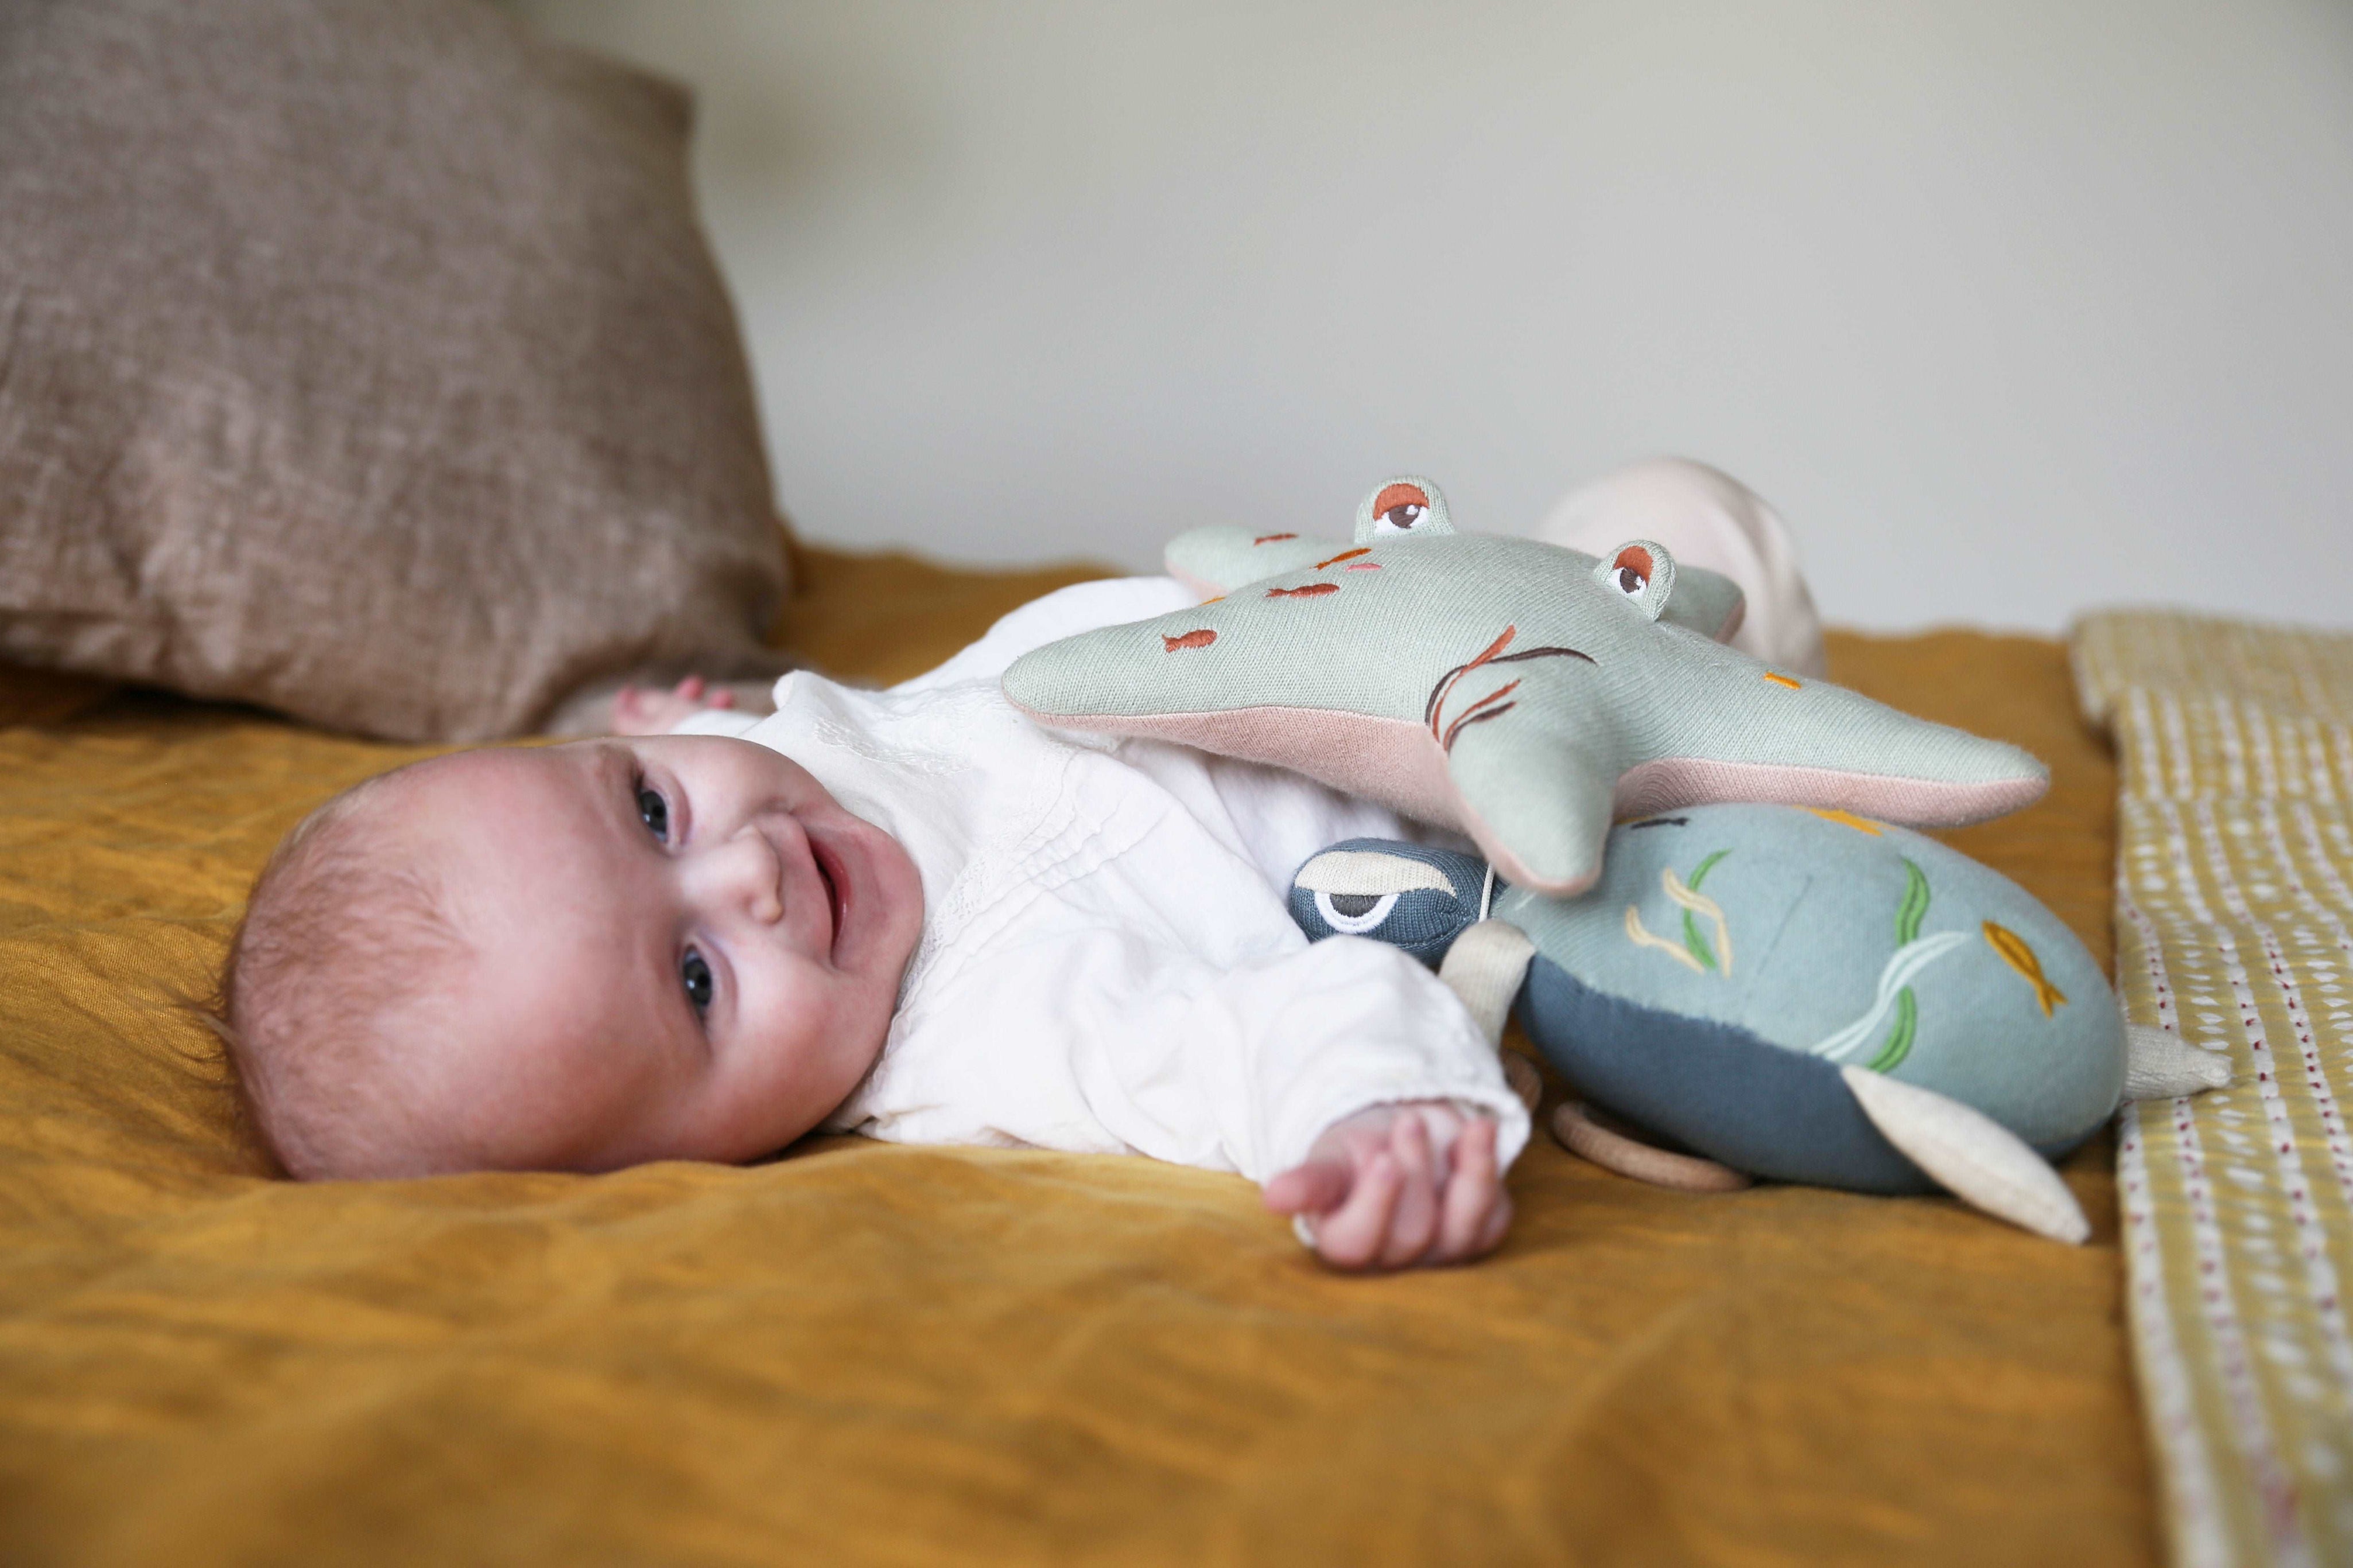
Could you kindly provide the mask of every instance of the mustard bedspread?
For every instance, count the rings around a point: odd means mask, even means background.
[[[598,1178],[531,1174],[306,1187],[269,1178],[235,1123],[214,1044],[181,1005],[205,989],[248,880],[280,832],[322,796],[416,753],[303,731],[259,715],[0,674],[0,1562],[38,1563],[1365,1562],[1814,1563],[2154,1561],[2149,1477],[2126,1364],[2108,1140],[2067,1168],[2097,1230],[2087,1248],[2058,1247],[1935,1200],[1881,1200],[1785,1187],[1698,1198],[1635,1186],[1537,1141],[1512,1176],[1521,1218],[1504,1252],[1474,1269],[1366,1280],[1322,1273],[1240,1180],[1129,1160],[823,1142],[749,1170],[668,1163]],[[2029,885],[2106,953],[2115,802],[2111,764],[2078,725],[2058,644],[1948,633],[1899,640],[1834,639],[1835,675],[1880,697],[2026,744],[2054,763],[2058,784],[2044,805],[1953,838]],[[807,551],[791,639],[821,665],[883,681],[914,672],[1069,572],[990,577]]]

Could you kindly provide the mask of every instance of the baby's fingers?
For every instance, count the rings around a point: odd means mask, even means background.
[[[1274,1213],[1289,1215],[1322,1215],[1340,1205],[1348,1195],[1352,1174],[1350,1166],[1342,1160],[1311,1161],[1278,1174],[1267,1183],[1262,1194],[1265,1206]]]
[[[1398,1199],[1388,1224],[1379,1259],[1384,1268],[1399,1268],[1421,1261],[1437,1236],[1440,1227],[1439,1179],[1427,1127],[1419,1115],[1409,1112],[1394,1121],[1389,1143],[1391,1156],[1398,1162],[1401,1178]]]
[[[712,689],[702,675],[691,674],[682,679],[674,689],[672,695],[690,710],[695,708],[716,709],[730,709],[735,705],[735,696],[733,690],[723,687]]]
[[[666,700],[660,693],[625,684],[614,696],[611,724],[615,734],[639,735],[654,733],[666,726],[662,723]]]
[[[1472,1258],[1482,1257],[1498,1247],[1508,1232],[1514,1214],[1514,1207],[1508,1193],[1499,1188],[1496,1200],[1489,1214],[1479,1238],[1469,1256]]]
[[[1497,1123],[1482,1116],[1467,1122],[1454,1142],[1451,1175],[1448,1179],[1438,1237],[1430,1260],[1435,1263],[1458,1262],[1480,1256],[1498,1243],[1509,1224],[1511,1204],[1500,1183],[1496,1161]]]
[[[1375,1265],[1380,1258],[1404,1177],[1393,1154],[1386,1152],[1374,1155],[1365,1167],[1345,1204],[1314,1223],[1315,1249],[1329,1263],[1342,1268],[1361,1268]]]

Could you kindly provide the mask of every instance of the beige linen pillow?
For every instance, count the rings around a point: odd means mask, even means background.
[[[761,646],[788,583],[737,324],[698,228],[684,161],[691,106],[676,88],[537,37],[507,16],[470,0],[0,0],[0,659],[259,702],[322,724],[399,739],[476,739],[524,731],[577,687],[627,669],[698,668],[716,678],[771,675],[782,661]]]

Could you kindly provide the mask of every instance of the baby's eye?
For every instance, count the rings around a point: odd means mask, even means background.
[[[688,998],[698,1013],[706,1010],[713,995],[713,980],[709,964],[697,951],[689,948],[681,963],[681,977]]]
[[[640,785],[636,792],[637,804],[642,821],[657,838],[667,843],[669,828],[668,806],[665,801],[658,792]]]

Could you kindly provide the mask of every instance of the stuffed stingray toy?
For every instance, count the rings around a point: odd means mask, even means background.
[[[1602,1164],[1670,1185],[1721,1189],[1759,1176],[1883,1194],[1946,1188],[1970,1204],[2043,1235],[2080,1242],[2089,1228],[2048,1161],[2091,1134],[2125,1100],[2192,1093],[2228,1081],[2226,1063],[2162,1030],[2127,1028],[2096,962],[2053,915],[2010,880],[1930,838],[1842,811],[1716,804],[1642,817],[1611,829],[1602,879],[1579,898],[1557,899],[1507,884],[1475,857],[1433,847],[1369,839],[1336,845],[1301,867],[1290,893],[1293,917],[1312,939],[1351,934],[1396,943],[1436,967],[1496,1038],[1509,1008],[1579,1096],[1690,1152],[1628,1138],[1574,1104],[1555,1116],[1563,1142]]]
[[[1910,717],[1828,683],[1774,669],[1716,642],[1738,624],[1739,590],[1714,573],[1681,573],[1663,546],[1636,539],[1603,559],[1527,539],[1457,533],[1438,488],[1411,475],[1379,486],[1359,508],[1355,543],[1210,528],[1179,537],[1166,551],[1172,573],[1218,595],[1196,608],[1050,643],[1014,663],[1003,679],[1008,698],[1039,721],[1057,728],[1162,738],[1281,765],[1466,835],[1514,887],[1568,896],[1594,884],[1611,820],[1713,801],[1754,800],[1835,808],[1915,825],[1951,825],[1995,816],[2031,802],[2047,787],[2047,771],[2020,749]]]

